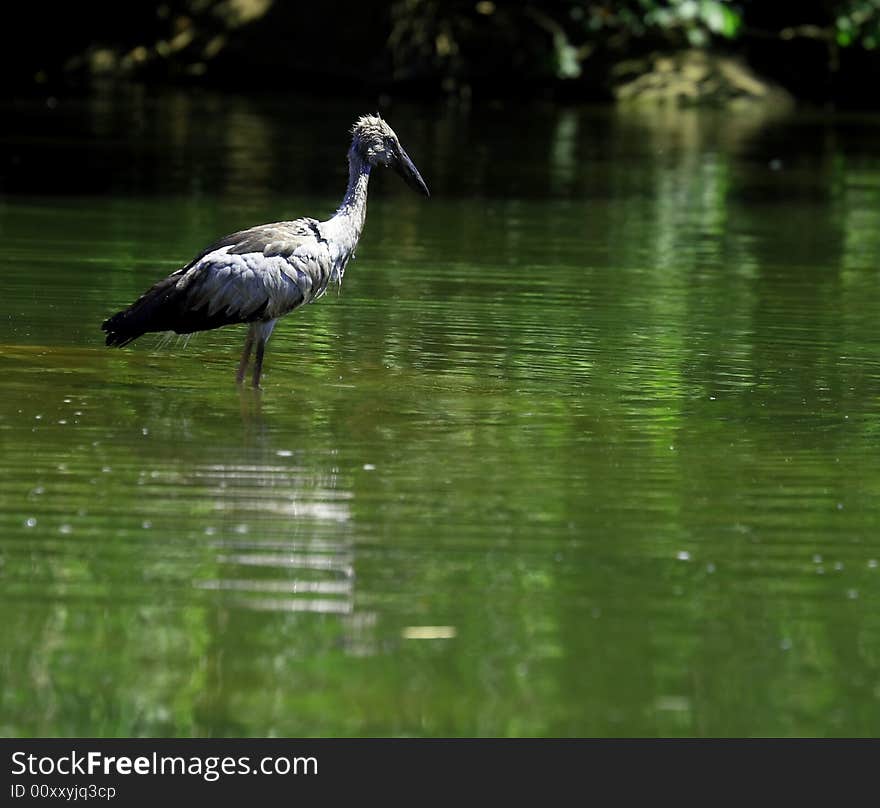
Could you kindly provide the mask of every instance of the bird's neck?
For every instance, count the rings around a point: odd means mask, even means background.
[[[349,152],[349,180],[347,189],[342,203],[334,216],[331,220],[345,226],[348,231],[353,235],[355,243],[360,235],[365,221],[369,178],[371,165],[364,161],[353,147]]]

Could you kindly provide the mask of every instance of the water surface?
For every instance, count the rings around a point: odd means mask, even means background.
[[[610,735],[876,735],[880,730],[880,418],[880,273],[880,119],[803,115],[777,120],[690,113],[649,115],[585,109],[452,109],[394,106],[387,114],[434,192],[426,203],[391,174],[374,176],[365,236],[341,290],[282,321],[269,344],[263,393],[237,389],[232,380],[245,332],[229,328],[165,344],[149,336],[123,351],[104,348],[99,322],[223,233],[264,221],[332,213],[344,189],[346,130],[364,103],[132,94],[15,105],[0,141],[0,371],[0,733],[17,736]]]

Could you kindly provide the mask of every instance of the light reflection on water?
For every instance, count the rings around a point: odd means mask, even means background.
[[[0,282],[8,316],[0,321],[4,394],[0,403],[0,668],[0,730],[10,735],[332,735],[877,734],[878,493],[877,432],[880,168],[875,119],[764,119],[689,113],[653,116],[576,109],[449,111],[396,108],[389,116],[432,188],[430,203],[416,198],[393,176],[376,176],[364,242],[341,291],[282,322],[269,346],[265,392],[237,391],[231,382],[244,334],[228,329],[158,348],[158,340],[117,352],[102,347],[99,322],[217,235],[258,221],[333,211],[344,183],[344,136],[353,113],[348,105],[312,103],[309,127],[282,101],[134,95],[58,106],[68,135],[51,150],[15,131],[7,144],[18,160],[2,167]],[[32,108],[32,127],[57,123]]]
[[[312,480],[301,471],[270,465],[225,465],[199,469],[195,473],[196,484],[205,486],[220,520],[229,512],[242,521],[233,528],[240,538],[224,538],[213,543],[218,552],[214,559],[224,576],[194,581],[197,588],[235,593],[229,605],[247,609],[346,614],[353,612],[355,575],[353,543],[349,541],[318,539],[302,541],[273,535],[280,525],[302,523],[311,524],[328,522],[342,527],[350,518],[347,501],[351,492],[337,492],[335,475],[326,480]],[[252,525],[261,538],[248,538]],[[264,578],[242,577],[265,572]],[[276,454],[287,455],[288,451],[280,450]]]

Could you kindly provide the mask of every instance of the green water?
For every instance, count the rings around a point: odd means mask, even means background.
[[[374,177],[365,235],[341,291],[281,321],[268,348],[263,392],[237,389],[232,381],[245,332],[229,328],[164,345],[151,336],[122,351],[103,347],[100,321],[225,232],[260,222],[332,212],[345,185],[345,128],[372,104],[167,95],[18,104],[0,141],[0,372],[0,734],[17,736],[878,735],[880,722],[880,119],[806,115],[780,120],[688,113],[649,116],[580,109],[447,109],[395,105],[387,114],[435,194],[425,202],[392,175]]]

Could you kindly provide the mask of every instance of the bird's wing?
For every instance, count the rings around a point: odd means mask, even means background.
[[[294,221],[263,225],[229,235],[204,250],[188,264],[156,284],[130,306],[106,321],[103,326],[108,333],[108,344],[125,344],[145,332],[172,330],[178,333],[189,333],[237,323],[276,318],[314,298],[313,281],[306,269],[325,246],[316,220],[300,219]]]
[[[184,269],[184,272],[197,264],[210,253],[226,248],[226,253],[241,255],[252,253],[259,253],[269,257],[274,256],[289,257],[299,248],[306,244],[311,240],[324,241],[317,220],[309,218],[302,218],[297,220],[261,225],[233,233],[217,241],[198,254]]]
[[[318,254],[323,240],[317,222],[311,218],[258,226],[223,238],[182,270],[176,287],[186,300],[185,307],[189,313],[200,312],[199,320],[205,321],[201,328],[230,323],[277,317],[300,305],[312,296],[312,279],[304,270],[310,258]]]

